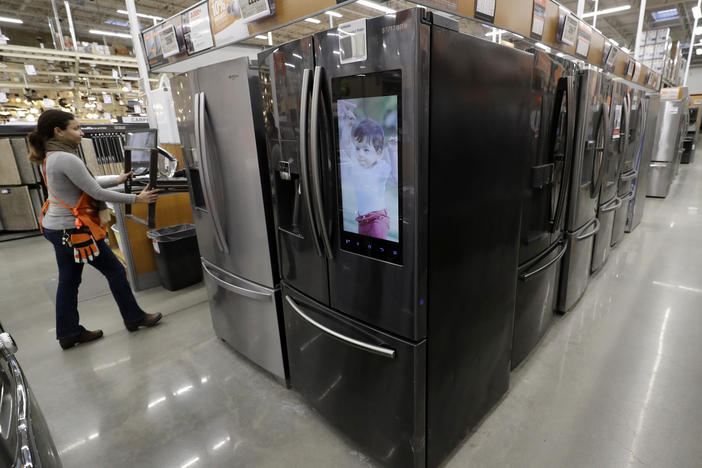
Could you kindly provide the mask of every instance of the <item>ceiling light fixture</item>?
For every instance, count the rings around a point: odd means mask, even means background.
[[[306,18],[305,21],[308,22],[316,24],[320,24],[321,22],[320,20],[313,18]]]
[[[332,11],[328,11],[324,13],[326,14],[333,17],[339,17],[337,18],[343,17],[343,15],[339,13]]]
[[[137,13],[137,17],[147,18],[150,19],[158,21],[162,21],[165,19],[164,18],[147,14]],[[127,10],[123,10],[119,9],[121,10],[117,10],[117,13],[128,15],[128,11]]]
[[[598,17],[603,15],[615,13],[625,11],[631,9],[631,5],[625,5],[623,6],[615,7],[601,10],[596,12],[590,12],[582,15],[583,20],[585,18],[594,17],[596,13]]]
[[[364,0],[357,0],[357,4],[370,8],[380,11],[384,13],[389,14],[396,13],[396,10],[386,7],[370,1]]]
[[[702,18],[702,12],[700,7],[698,6],[696,6],[692,8],[693,17],[694,19],[698,19]]]
[[[111,36],[131,39],[131,35],[129,34],[121,33],[106,31],[91,29],[90,28],[89,33],[96,35]]]
[[[695,52],[696,52],[696,55],[702,55],[702,48],[697,48]]]
[[[262,40],[266,40],[269,38],[265,35],[256,35],[255,38],[258,39]]]
[[[539,42],[536,42],[535,45],[536,47],[540,48],[545,51],[550,53],[551,52],[551,48]]]
[[[23,24],[23,21],[19,19],[12,18],[6,17],[0,17],[0,22],[5,22],[19,24]]]
[[[672,8],[670,9],[661,10],[650,13],[653,18],[654,22],[662,22],[674,20],[679,18],[679,16],[677,8]]]

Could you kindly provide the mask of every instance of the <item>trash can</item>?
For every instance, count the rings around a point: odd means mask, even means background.
[[[203,276],[194,224],[182,224],[146,231],[147,236],[152,242],[158,274],[165,288],[172,291],[178,290],[202,281]]]

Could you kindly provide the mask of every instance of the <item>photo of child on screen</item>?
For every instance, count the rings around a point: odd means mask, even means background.
[[[396,97],[378,97],[338,101],[339,142],[342,185],[342,200],[344,215],[344,229],[365,236],[398,242],[398,221],[397,162],[398,142],[396,126]]]

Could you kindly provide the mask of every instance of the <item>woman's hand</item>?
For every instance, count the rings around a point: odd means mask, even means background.
[[[136,197],[136,203],[142,203],[147,204],[156,202],[158,195],[159,189],[150,190],[150,186],[148,184]]]
[[[133,176],[133,171],[129,171],[131,172],[125,173],[123,172],[119,175],[117,180],[118,184],[122,184],[129,178]]]

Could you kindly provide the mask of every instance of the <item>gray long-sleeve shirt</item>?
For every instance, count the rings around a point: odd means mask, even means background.
[[[71,212],[62,206],[56,204],[56,197],[68,205],[75,206],[84,191],[94,199],[108,202],[133,204],[136,200],[136,195],[120,193],[102,188],[117,185],[117,176],[101,176],[96,179],[90,173],[81,159],[75,155],[67,152],[57,151],[48,156],[46,160],[46,182],[50,192],[49,199],[53,202],[49,207],[47,213],[44,217],[42,224],[44,228],[56,230],[70,229],[75,227],[75,218]]]

